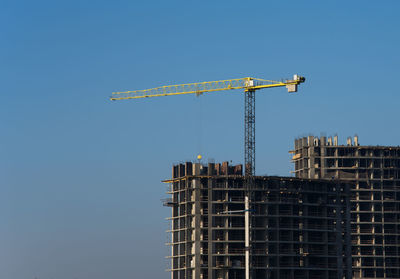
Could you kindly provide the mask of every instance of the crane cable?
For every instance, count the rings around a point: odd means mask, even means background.
[[[197,96],[197,105],[196,103],[197,111],[198,123],[197,128],[198,126],[198,132],[196,133],[195,134],[197,146],[197,159],[200,161],[202,159],[203,153],[203,109],[203,102],[201,96]]]

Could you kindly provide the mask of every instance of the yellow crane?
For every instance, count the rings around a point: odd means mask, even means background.
[[[297,92],[297,85],[305,81],[306,78],[295,75],[292,80],[276,81],[254,78],[248,77],[244,78],[214,81],[172,85],[162,86],[154,88],[142,90],[129,91],[117,92],[113,92],[109,100],[120,100],[144,98],[188,94],[194,94],[198,95],[207,92],[213,92],[237,89],[245,89],[245,91],[251,91],[266,88],[287,86],[289,92]]]
[[[244,119],[245,127],[244,160],[245,176],[244,185],[246,190],[244,215],[245,213],[245,278],[250,279],[250,214],[251,210],[250,203],[253,199],[252,195],[253,193],[252,189],[254,184],[255,166],[255,92],[260,89],[286,86],[289,93],[293,92],[297,92],[297,88],[299,84],[304,82],[305,78],[294,74],[293,79],[288,79],[280,81],[276,81],[249,77],[236,79],[203,82],[164,86],[142,90],[118,92],[113,92],[110,98],[112,101],[119,100],[135,99],[153,97],[167,96],[187,94],[194,94],[199,95],[206,92],[214,92],[238,89],[244,89],[245,101],[245,114]]]
[[[306,78],[296,75],[291,79],[277,81],[262,79],[248,77],[244,78],[224,80],[204,82],[162,86],[150,89],[119,92],[113,92],[110,98],[112,101],[119,100],[135,99],[153,97],[167,96],[187,94],[194,94],[199,95],[206,92],[214,92],[238,89],[244,89],[245,95],[245,158],[244,162],[245,170],[245,176],[248,177],[254,176],[255,172],[255,91],[266,88],[281,87],[285,86],[288,90],[288,92],[297,92],[297,88],[299,84],[304,82]]]

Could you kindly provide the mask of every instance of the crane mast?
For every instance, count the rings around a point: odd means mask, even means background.
[[[297,92],[297,86],[305,81],[305,78],[294,74],[293,79],[289,79],[282,81],[277,81],[254,78],[249,77],[245,78],[215,81],[183,84],[163,86],[150,89],[119,92],[113,92],[109,100],[122,100],[176,95],[189,94],[194,94],[199,95],[206,92],[214,92],[237,89],[244,89],[244,166],[245,172],[244,176],[245,200],[245,207],[244,211],[245,223],[245,278],[250,279],[251,275],[250,270],[251,266],[250,255],[251,248],[250,244],[251,240],[250,230],[251,224],[250,215],[252,210],[251,206],[254,200],[255,166],[255,96],[256,90],[268,88],[285,86],[290,94],[292,92]]]
[[[245,278],[248,279],[250,278],[250,249],[251,251],[250,243],[251,239],[250,238],[250,204],[253,200],[254,193],[252,189],[254,185],[255,165],[255,90],[251,89],[246,91],[244,95],[245,105],[244,111],[245,115],[244,120],[244,130],[245,134],[244,139],[244,156],[245,178],[245,213],[244,211],[245,219]]]

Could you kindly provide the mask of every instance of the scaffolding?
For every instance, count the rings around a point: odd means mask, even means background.
[[[347,183],[317,180],[277,177],[258,176],[254,177],[253,196],[250,206],[252,212],[250,261],[253,279],[264,278],[334,279],[350,278],[351,270],[347,267],[351,266],[350,219],[349,202],[349,187]],[[170,264],[171,279],[212,279],[245,278],[245,229],[244,204],[246,193],[245,181],[241,165],[231,166],[226,162],[220,164],[210,163],[206,165],[188,162],[173,166],[172,179],[166,180],[170,197],[164,204],[171,207],[172,213],[169,219],[171,223],[169,244],[171,247]]]
[[[295,165],[295,176],[299,178],[320,178],[338,181],[345,181],[351,183],[351,229],[353,278],[400,278],[400,147],[372,146],[359,146],[358,137],[347,138],[346,145],[338,145],[338,136],[326,138],[309,136],[301,138],[295,140],[295,147],[292,159]]]

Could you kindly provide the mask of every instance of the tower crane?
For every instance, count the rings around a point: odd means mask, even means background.
[[[245,207],[244,211],[245,217],[245,278],[250,279],[250,203],[253,199],[253,193],[252,189],[254,185],[255,167],[255,92],[260,89],[278,87],[286,87],[289,93],[296,92],[299,84],[304,82],[305,78],[295,74],[292,79],[288,79],[280,81],[276,81],[249,77],[244,78],[224,80],[173,85],[163,86],[149,89],[141,90],[118,92],[113,92],[109,100],[121,100],[136,99],[152,97],[168,96],[188,94],[195,94],[198,96],[206,92],[214,92],[238,89],[244,89],[244,99],[245,103],[244,116],[244,143],[245,191]]]

